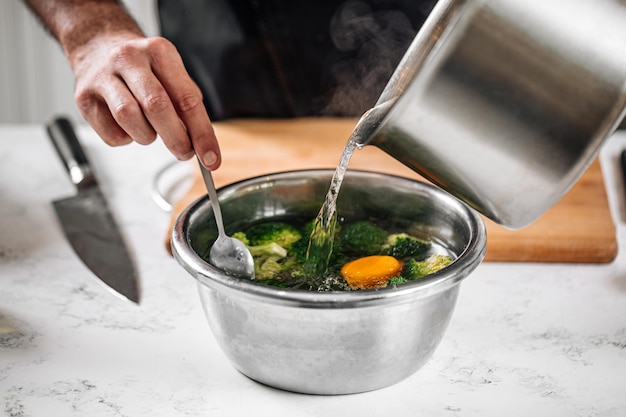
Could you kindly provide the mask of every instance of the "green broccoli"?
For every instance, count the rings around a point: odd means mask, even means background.
[[[250,244],[249,240],[244,232],[239,231],[232,234],[232,237],[237,239],[239,240],[247,246],[251,245]]]
[[[434,254],[422,261],[418,261],[413,258],[406,263],[401,274],[405,279],[410,280],[418,279],[436,272],[448,266],[451,262],[451,258],[448,256],[438,254]]]
[[[232,234],[232,238],[236,238],[246,245],[254,258],[274,256],[278,256],[280,258],[287,256],[287,250],[276,242],[271,242],[254,245],[250,245],[250,240],[244,232],[239,231]]]
[[[245,232],[239,231],[232,234],[232,237],[236,238],[243,242],[248,248],[253,258],[255,269],[255,279],[264,280],[273,278],[276,273],[282,270],[281,260],[287,256],[287,250],[275,242],[269,242],[256,245],[251,245],[250,240]]]
[[[276,273],[283,269],[282,268],[280,261],[287,256],[287,250],[276,243],[273,242],[255,246],[247,246],[253,258],[255,267],[255,279],[263,280],[273,278]]]
[[[275,242],[254,246],[248,246],[248,248],[254,259],[255,258],[263,258],[272,257],[283,258],[287,256],[288,251],[284,248],[276,243]]]
[[[277,222],[270,222],[256,225],[247,230],[247,232],[239,231],[231,235],[242,241],[248,248],[252,254],[255,266],[255,279],[261,281],[267,285],[286,287],[290,286],[303,275],[303,267],[308,246],[308,239],[302,239],[302,235],[293,227],[285,223]]]
[[[302,234],[293,226],[287,223],[274,221],[275,222],[270,222],[260,223],[251,227],[245,232],[251,246],[256,246],[271,243],[275,243],[288,250],[292,244],[302,238]]]
[[[340,243],[341,250],[348,254],[355,256],[366,256],[379,254],[388,236],[387,232],[369,221],[358,221],[343,226],[339,231],[338,236]]]
[[[255,279],[262,280],[271,280],[271,282],[279,282],[287,286],[293,285],[295,281],[301,279],[304,275],[304,267],[303,262],[299,258],[301,255],[287,251],[283,248],[273,243],[284,252],[268,256],[264,258],[255,256],[253,247],[250,248],[255,260]],[[306,257],[306,248],[304,255]],[[275,283],[270,285],[276,286]]]
[[[309,238],[303,238],[294,242],[291,246],[288,251],[288,255],[293,258],[299,263],[303,264],[306,260],[309,243]]]
[[[430,249],[431,245],[429,242],[418,239],[405,233],[390,234],[382,247],[382,254],[392,256],[398,259],[405,259],[411,257],[418,257],[424,254]]]
[[[283,247],[275,242],[265,243],[254,246],[251,245],[246,233],[242,232],[236,232],[232,236],[237,238],[246,244],[253,257],[255,268],[255,279],[274,286],[284,286],[280,283],[285,279],[296,277],[301,275],[303,261],[299,259],[305,259],[307,243],[305,239],[301,239],[293,244],[289,252]],[[303,245],[304,249],[300,249]]]
[[[408,280],[402,276],[400,276],[396,277],[390,278],[387,284],[389,286],[391,286],[406,283],[404,282],[408,282]]]
[[[268,256],[270,257],[263,258],[255,259],[255,279],[260,280],[273,279],[279,272],[283,270],[283,267],[279,260],[282,258],[275,256]]]
[[[426,276],[450,265],[451,257],[441,255],[433,255],[424,260],[418,262],[432,246],[429,242],[420,240],[405,233],[390,234],[370,221],[359,221],[342,225],[335,235],[328,273],[323,282],[319,280],[322,275],[312,274],[306,268],[312,263],[307,261],[307,254],[309,247],[309,237],[314,224],[314,220],[303,225],[300,230],[286,223],[276,221],[257,224],[246,230],[237,232],[232,235],[248,246],[255,262],[255,279],[264,284],[285,288],[295,288],[313,290],[328,289],[337,290],[346,289],[334,282],[340,267],[353,258],[374,255],[389,255],[403,261],[409,259],[405,264],[401,275],[390,279],[388,285],[393,286]],[[316,257],[316,252],[310,256]]]

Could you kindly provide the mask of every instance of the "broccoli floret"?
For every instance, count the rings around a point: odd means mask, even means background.
[[[258,224],[247,230],[246,235],[251,246],[256,246],[271,243],[275,243],[288,250],[292,244],[302,238],[302,234],[297,229],[291,225],[283,222],[267,222]]]
[[[407,282],[408,282],[408,280],[402,276],[400,276],[396,277],[390,278],[387,284],[387,286],[391,286],[401,284]]]
[[[249,246],[250,244],[249,240],[244,232],[239,231],[232,234],[232,237],[237,239],[241,241],[244,245]]]
[[[252,254],[255,266],[255,279],[263,282],[264,284],[281,287],[290,285],[292,281],[303,274],[303,264],[306,258],[306,253],[308,246],[308,239],[303,239],[299,231],[288,224],[280,222],[270,222],[256,225],[244,232],[240,231],[236,232],[232,236],[242,241],[248,248]]]
[[[281,258],[276,256],[271,256],[263,259],[262,262],[255,262],[255,279],[262,280],[269,279],[273,279],[277,274],[283,270],[283,265],[279,262]]]
[[[281,259],[287,256],[287,250],[276,243],[272,242],[254,246],[251,245],[246,233],[239,231],[232,234],[232,237],[238,239],[247,246],[253,258],[255,269],[255,278],[263,280],[272,278],[275,272],[278,268],[277,262]]]
[[[292,244],[288,251],[289,257],[293,257],[298,263],[304,263],[306,260],[307,253],[309,242],[309,238],[302,238]]]
[[[232,237],[238,239],[247,246],[250,252],[254,258],[274,256],[281,258],[287,256],[287,250],[277,243],[273,242],[264,243],[256,245],[251,245],[246,233],[239,231],[232,234]]]
[[[286,249],[276,243],[272,242],[266,244],[254,246],[248,246],[248,248],[253,257],[254,258],[273,257],[284,258],[288,253]]]
[[[274,286],[283,286],[277,284],[283,282],[286,286],[289,281],[301,276],[303,272],[302,261],[298,258],[301,256],[306,257],[306,245],[304,248],[304,255],[292,253],[294,246],[289,251],[276,243],[272,242],[266,244],[248,247],[253,257],[255,268],[255,279]]]
[[[277,286],[276,283],[280,282],[285,286],[289,286],[304,276],[304,265],[295,255],[288,253],[285,257],[273,256],[269,256],[262,261],[257,263],[255,257],[255,279],[264,280],[264,284],[266,284],[265,280],[270,280],[275,283],[269,285]]]
[[[451,258],[444,255],[434,254],[422,261],[417,261],[413,258],[406,263],[403,269],[402,275],[405,279],[410,280],[418,279],[436,272],[448,266],[451,262]]]
[[[276,273],[276,278],[284,282],[293,281],[294,279],[298,279],[304,276],[304,264],[298,260],[295,256],[288,256],[281,261],[282,269]]]
[[[358,221],[343,226],[339,231],[338,235],[340,242],[341,250],[352,255],[360,256],[366,256],[379,254],[384,243],[388,235],[385,231],[369,221]]]
[[[253,258],[255,267],[255,279],[263,280],[273,278],[276,273],[283,269],[279,261],[287,256],[287,250],[276,243],[272,242],[266,244],[254,246],[247,246]]]
[[[405,233],[390,234],[382,247],[382,254],[392,256],[398,259],[405,259],[411,257],[418,257],[424,254],[430,249],[431,245],[429,242],[418,239]]]
[[[432,274],[439,271],[451,264],[451,258],[448,256],[438,254],[434,254],[429,257],[426,260],[422,261],[422,270],[425,276],[426,275]]]

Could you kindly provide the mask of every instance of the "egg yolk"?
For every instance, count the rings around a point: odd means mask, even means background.
[[[351,288],[358,289],[380,288],[386,286],[389,279],[400,275],[403,266],[402,262],[391,256],[381,255],[362,257],[347,263],[341,268],[341,274]]]

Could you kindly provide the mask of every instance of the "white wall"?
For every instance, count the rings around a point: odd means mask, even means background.
[[[43,30],[35,18],[20,0],[0,0],[0,123],[44,123],[57,114],[67,114],[77,122],[82,120],[73,102],[73,75],[58,44]],[[125,4],[148,35],[158,34],[158,29],[154,0],[126,0]]]

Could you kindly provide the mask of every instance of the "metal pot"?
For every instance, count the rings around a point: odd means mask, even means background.
[[[359,142],[376,146],[498,223],[514,230],[532,223],[560,199],[584,172],[623,117],[626,104],[626,54],[624,48],[626,37],[626,7],[621,0],[441,0],[417,35],[374,109],[364,116],[356,131],[360,136]]]
[[[412,374],[426,363],[442,339],[453,312],[462,280],[478,266],[485,254],[486,238],[484,226],[479,216],[465,205],[435,187],[404,178],[368,172],[347,171],[338,202],[338,214],[348,219],[389,219],[416,235],[433,241],[454,258],[452,265],[423,279],[384,289],[343,292],[309,292],[264,286],[253,281],[228,276],[205,261],[199,254],[205,252],[215,238],[215,222],[209,201],[205,196],[185,209],[174,223],[172,246],[175,258],[197,281],[203,307],[215,339],[237,369],[249,377],[262,383],[287,390],[315,394],[347,394],[377,389],[396,383]],[[219,198],[227,232],[232,233],[259,219],[314,219],[324,199],[333,173],[330,169],[279,173],[247,180],[219,189]]]

